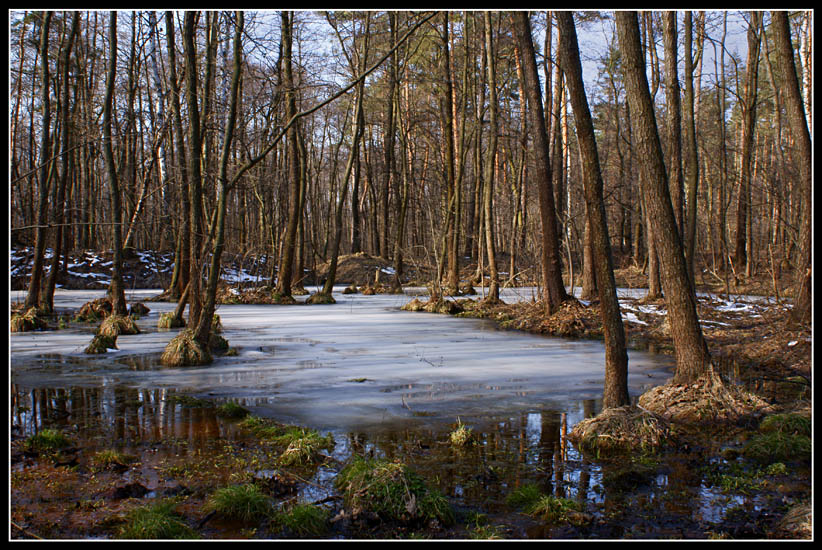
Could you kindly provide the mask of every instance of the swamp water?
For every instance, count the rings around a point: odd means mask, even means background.
[[[578,501],[593,518],[587,536],[672,538],[704,538],[731,508],[758,506],[753,496],[728,494],[706,485],[685,461],[663,465],[627,492],[609,467],[583,458],[564,436],[575,423],[599,411],[604,375],[604,349],[601,342],[553,338],[497,329],[488,321],[400,311],[409,295],[335,295],[338,304],[305,306],[223,305],[218,308],[227,341],[238,352],[204,367],[164,368],[158,357],[176,330],[157,330],[157,318],[175,304],[148,302],[151,312],[138,321],[142,334],[118,336],[118,349],[96,357],[83,354],[94,328],[78,325],[60,331],[11,334],[10,341],[11,385],[11,422],[22,438],[50,426],[68,430],[89,449],[119,448],[139,453],[143,469],[135,475],[146,488],[159,490],[164,481],[155,466],[168,456],[200,457],[243,437],[235,422],[216,417],[213,408],[192,408],[167,398],[179,394],[220,403],[231,400],[263,418],[309,427],[334,436],[333,458],[341,465],[354,454],[401,459],[449,498],[458,511],[485,515],[491,523],[505,526],[505,537],[548,537],[545,527],[505,502],[516,488],[535,484],[542,492]],[[629,385],[633,398],[652,386],[664,384],[674,370],[672,357],[630,350]],[[333,495],[333,470],[320,467],[300,490],[300,499],[315,503]],[[74,308],[103,295],[103,291],[57,291],[54,308]],[[479,444],[454,450],[447,438],[458,422],[471,427]],[[158,290],[129,291],[129,304],[157,294]],[[505,301],[531,298],[526,289],[503,293]],[[169,441],[160,452],[150,442]],[[214,536],[240,536],[230,529]],[[609,524],[607,516],[624,518]]]

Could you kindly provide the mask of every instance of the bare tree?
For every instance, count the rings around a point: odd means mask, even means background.
[[[554,313],[561,303],[569,298],[562,281],[561,264],[554,198],[549,155],[549,147],[539,81],[528,13],[523,10],[512,14],[514,32],[522,59],[525,80],[524,85],[528,102],[534,140],[535,171],[539,195],[540,213],[542,225],[542,256],[544,300],[546,314]]]
[[[629,404],[627,380],[628,357],[625,342],[625,338],[613,270],[613,264],[603,196],[603,184],[594,127],[585,93],[577,37],[572,14],[566,11],[557,11],[557,22],[560,32],[560,61],[565,77],[573,112],[582,161],[582,173],[587,215],[590,224],[591,240],[596,280],[600,299],[600,307],[606,351],[606,373],[603,400],[603,408],[617,407]]]
[[[786,11],[773,11],[771,24],[782,71],[783,88],[791,131],[799,148],[798,164],[801,183],[801,193],[803,208],[800,230],[799,259],[795,276],[795,299],[792,317],[796,322],[811,323],[812,271],[811,255],[812,247],[812,174],[811,161],[812,157],[811,140],[797,76],[789,24]]]
[[[689,278],[668,189],[667,178],[660,140],[647,80],[636,12],[618,11],[616,15],[617,30],[623,61],[623,71],[630,108],[634,142],[638,152],[641,169],[643,173],[642,188],[661,262],[661,273],[666,294],[669,321],[677,359],[677,368],[674,383],[686,383],[694,380],[707,371],[710,365],[710,357],[697,316],[695,294]]]

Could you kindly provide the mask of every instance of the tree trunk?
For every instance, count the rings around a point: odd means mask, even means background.
[[[791,316],[795,321],[806,324],[811,322],[812,290],[812,265],[811,261],[812,243],[812,154],[810,134],[797,78],[789,25],[786,12],[775,10],[772,14],[772,29],[782,72],[783,88],[791,131],[799,149],[798,165],[801,182],[800,186],[803,208],[800,230],[799,260],[795,274],[795,292],[794,305]]]
[[[283,297],[290,297],[292,281],[297,228],[299,221],[299,202],[300,182],[299,153],[297,139],[297,126],[295,122],[288,130],[287,135],[288,186],[287,199],[288,209],[286,230],[284,234],[278,272],[276,292]],[[296,115],[296,93],[292,67],[293,13],[281,12],[283,51],[283,66],[286,106],[285,119],[289,120]]]
[[[562,281],[561,261],[552,183],[548,139],[545,123],[539,81],[528,13],[524,11],[512,13],[516,39],[518,43],[523,65],[526,91],[534,138],[535,172],[539,194],[540,215],[542,224],[542,253],[544,302],[546,314],[551,315],[561,303],[569,298]]]
[[[40,36],[41,80],[41,123],[40,164],[38,181],[37,226],[35,232],[35,241],[32,271],[29,283],[27,295],[24,305],[24,309],[41,306],[41,287],[43,272],[44,255],[46,240],[46,232],[49,180],[52,164],[48,160],[51,155],[51,147],[50,126],[51,116],[49,87],[50,83],[49,70],[49,31],[52,13],[44,10],[42,17]]]
[[[227,169],[231,144],[233,137],[238,101],[238,93],[242,63],[242,36],[244,21],[244,15],[242,11],[237,11],[234,38],[233,74],[231,82],[228,109],[228,117],[225,122],[219,160],[219,167],[217,195],[217,213],[213,248],[211,256],[211,264],[202,307],[202,312],[195,333],[195,338],[201,346],[208,347],[216,301],[217,284],[220,278],[220,261],[224,246],[225,234],[225,219],[229,189],[227,185]]]
[[[747,253],[748,244],[747,233],[748,218],[750,214],[752,160],[754,147],[754,135],[756,120],[756,111],[760,41],[761,13],[750,11],[751,20],[747,33],[748,54],[746,68],[746,81],[741,104],[742,116],[740,161],[741,161],[737,207],[735,250],[734,258],[735,268],[738,272],[752,260]]]
[[[495,255],[493,212],[493,195],[495,164],[494,160],[497,150],[497,134],[498,130],[497,113],[498,109],[496,87],[495,55],[490,12],[486,11],[484,15],[485,39],[485,48],[487,64],[487,73],[489,93],[489,141],[486,151],[485,179],[483,196],[486,248],[490,278],[489,293],[486,300],[491,303],[499,302],[499,278]]]
[[[114,251],[111,282],[108,292],[112,305],[113,314],[126,315],[127,311],[122,274],[123,253],[122,248],[122,222],[121,191],[115,166],[112,141],[112,112],[117,60],[117,12],[113,10],[110,14],[109,27],[109,57],[104,105],[103,118],[104,143],[103,148],[106,174],[111,190],[111,202],[113,225],[113,245]]]
[[[672,336],[676,352],[677,366],[674,383],[688,383],[705,373],[710,365],[710,356],[704,339],[696,312],[696,298],[690,282],[667,186],[667,177],[643,59],[636,12],[616,12],[616,19],[619,42],[622,53],[624,75],[628,100],[631,106],[633,133],[644,175],[642,184],[653,231],[652,237],[657,244]]]
[[[603,409],[629,404],[627,380],[628,357],[626,349],[624,330],[616,290],[603,195],[603,185],[594,129],[585,93],[577,40],[572,13],[560,10],[557,14],[557,20],[560,31],[560,58],[573,110],[582,161],[582,175],[587,214],[591,230],[591,246],[595,259],[594,263],[606,351],[606,373],[603,397]]]

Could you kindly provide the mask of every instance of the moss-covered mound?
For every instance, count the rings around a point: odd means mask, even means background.
[[[662,447],[671,437],[667,422],[658,415],[632,406],[605,409],[599,415],[582,421],[575,425],[567,437],[583,451],[594,454],[599,457],[635,453],[639,451],[651,453]]]
[[[104,319],[112,314],[112,304],[108,298],[101,298],[85,303],[76,315],[74,320],[86,322],[95,322],[99,320]]]
[[[326,294],[321,292],[317,292],[308,298],[305,303],[310,305],[319,304],[335,304],[336,301],[331,294]]]
[[[169,367],[196,366],[210,364],[213,360],[212,356],[209,349],[200,345],[194,338],[194,332],[188,328],[182,331],[169,342],[161,356],[160,360],[163,365]]]

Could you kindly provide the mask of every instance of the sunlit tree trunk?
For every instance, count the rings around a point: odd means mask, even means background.
[[[587,215],[591,231],[591,247],[594,257],[594,266],[600,305],[606,353],[605,381],[603,399],[603,408],[617,407],[629,404],[627,377],[628,358],[622,321],[613,270],[613,264],[603,196],[603,184],[593,123],[586,98],[573,15],[569,12],[559,11],[556,16],[560,32],[560,58],[573,110],[582,161],[582,175]]]
[[[689,383],[707,371],[710,366],[710,358],[696,312],[696,299],[689,277],[668,191],[666,171],[652,103],[647,81],[636,12],[618,11],[616,15],[617,30],[622,57],[627,97],[631,107],[633,134],[643,175],[642,184],[650,219],[653,226],[653,239],[657,242],[661,265],[661,271],[668,309],[668,316],[677,359],[677,368],[673,383]]]
[[[41,288],[43,273],[44,255],[46,240],[46,232],[49,180],[52,164],[49,160],[51,153],[51,147],[50,124],[51,126],[49,59],[49,34],[52,12],[45,10],[42,14],[40,34],[41,88],[41,123],[40,164],[38,172],[38,200],[33,263],[27,296],[24,305],[25,309],[41,306]]]
[[[540,214],[542,225],[542,254],[544,301],[546,315],[553,313],[561,303],[569,298],[562,281],[561,261],[552,183],[548,141],[535,56],[531,32],[531,27],[527,12],[521,11],[511,14],[514,24],[514,32],[522,58],[525,80],[525,86],[534,138],[535,174],[539,194]]]
[[[801,182],[800,188],[803,207],[800,229],[799,260],[795,274],[795,297],[792,318],[800,323],[811,323],[812,273],[811,253],[812,249],[812,169],[811,165],[812,154],[810,134],[797,78],[789,24],[785,11],[773,11],[772,16],[772,28],[782,74],[783,88],[791,131],[799,149],[798,165]]]

